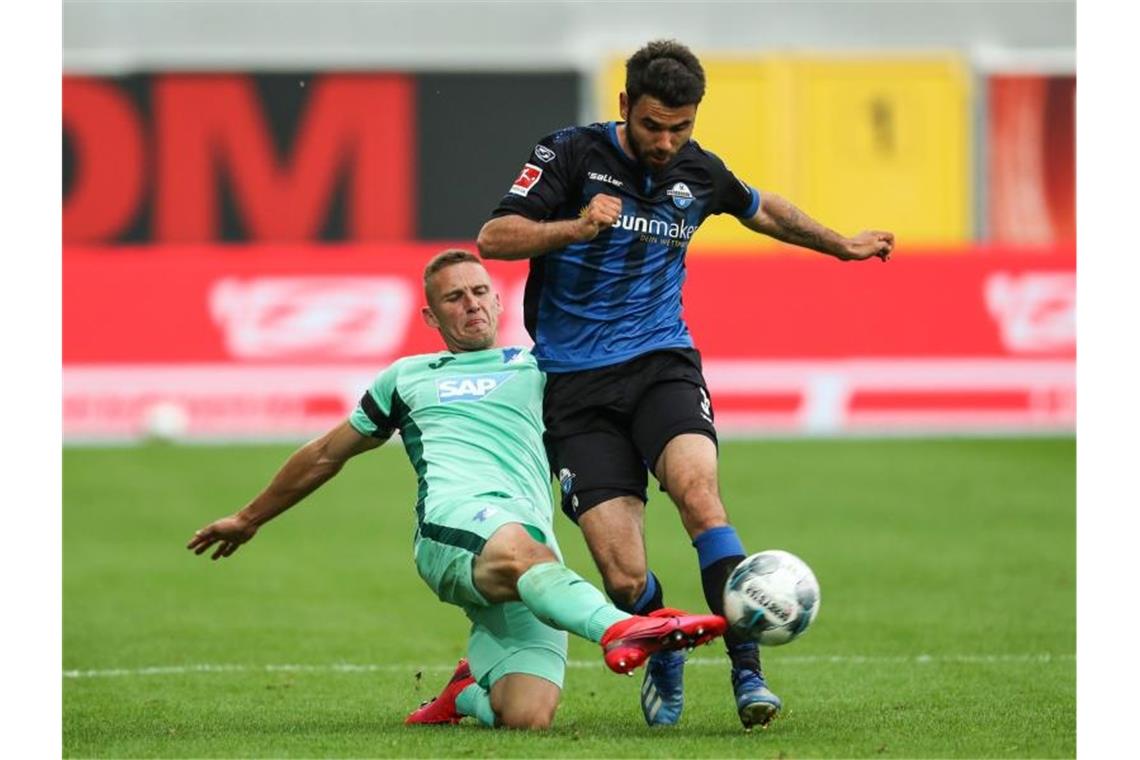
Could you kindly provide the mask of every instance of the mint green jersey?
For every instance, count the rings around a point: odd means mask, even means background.
[[[479,351],[417,355],[397,360],[378,376],[350,417],[349,422],[362,435],[385,437],[397,429],[418,479],[417,511],[429,511],[435,505],[489,496],[526,499],[549,515],[551,501],[550,473],[543,442],[542,400],[545,378],[529,349],[500,347]]]

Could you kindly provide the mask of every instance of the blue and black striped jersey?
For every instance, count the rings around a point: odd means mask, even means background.
[[[656,349],[693,347],[682,313],[681,289],[685,278],[685,252],[695,230],[711,214],[729,213],[744,219],[755,214],[761,200],[758,192],[736,178],[718,157],[690,140],[666,168],[654,174],[624,153],[618,140],[616,121],[563,129],[540,140],[517,178],[492,215],[518,214],[535,221],[552,221],[576,218],[596,193],[619,196],[623,204],[618,222],[589,242],[571,245],[531,259],[524,303],[526,328],[536,343],[534,353],[542,370],[557,373],[614,365]]]

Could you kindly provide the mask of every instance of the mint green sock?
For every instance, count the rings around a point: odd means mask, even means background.
[[[460,692],[456,699],[456,710],[463,715],[475,717],[480,724],[489,727],[495,727],[495,715],[490,702],[489,693],[477,683],[472,683]]]
[[[631,616],[610,604],[599,590],[564,565],[552,562],[538,564],[532,567],[519,578],[517,588],[521,600],[541,621],[555,628],[573,633],[596,643],[600,641],[606,629],[612,625]]]

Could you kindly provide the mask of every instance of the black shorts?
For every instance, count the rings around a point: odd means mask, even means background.
[[[616,365],[576,372],[548,374],[544,397],[545,442],[552,469],[561,486],[563,510],[575,523],[580,515],[597,504],[618,496],[633,495],[647,502],[647,471],[652,471],[667,443],[681,433],[701,433],[717,441],[711,402],[702,373],[700,355],[695,349],[668,349],[649,353]]]

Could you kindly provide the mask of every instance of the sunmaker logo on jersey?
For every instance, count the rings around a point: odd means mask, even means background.
[[[622,214],[612,226],[618,229],[643,233],[654,236],[671,238],[675,240],[689,240],[697,229],[696,225],[686,225],[682,223],[670,223],[662,220]]]
[[[479,401],[485,398],[512,378],[516,372],[501,372],[441,379],[436,381],[437,396],[440,403],[465,402]]]

